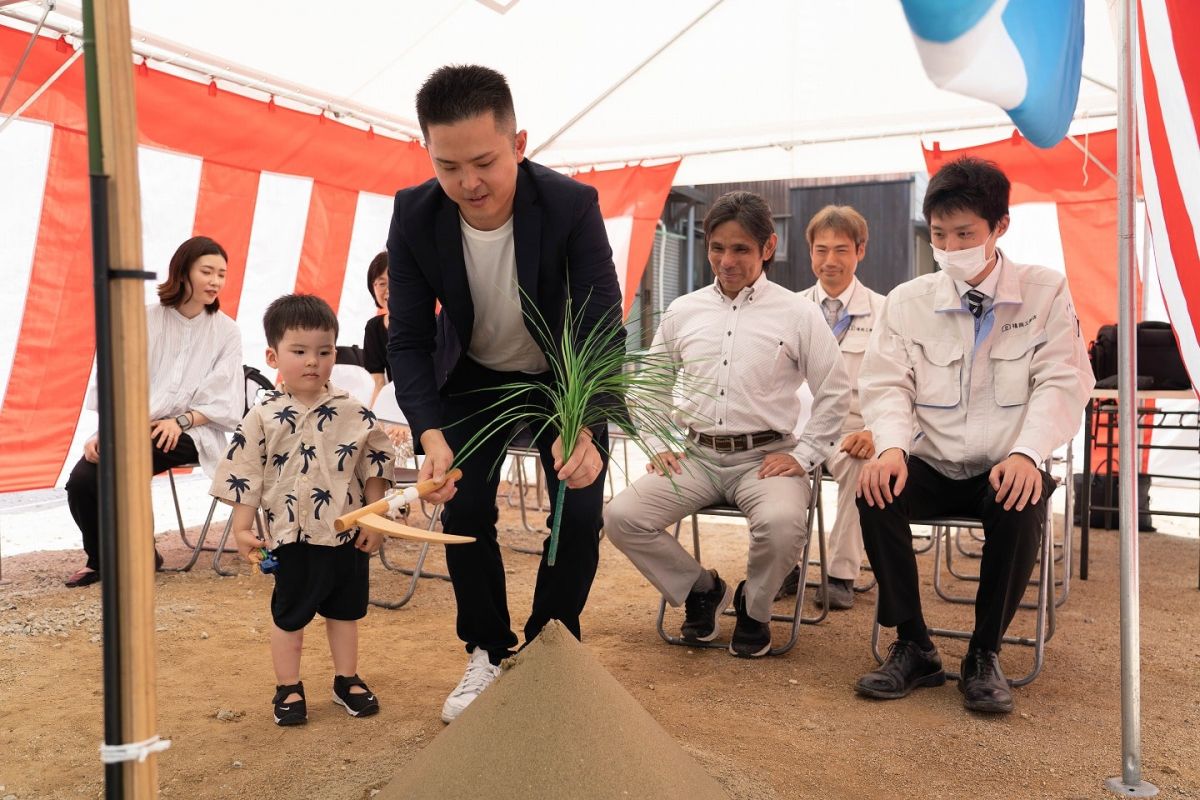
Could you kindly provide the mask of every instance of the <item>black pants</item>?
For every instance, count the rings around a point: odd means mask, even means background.
[[[1005,511],[988,482],[988,472],[965,480],[949,479],[915,456],[908,461],[908,479],[899,498],[882,509],[868,506],[862,497],[857,500],[865,549],[879,586],[878,609],[880,625],[892,627],[917,618],[922,612],[916,561],[912,548],[909,520],[953,516],[977,517],[982,521],[985,537],[975,609],[975,627],[971,648],[999,651],[1003,636],[1016,613],[1035,564],[1055,481],[1044,471],[1041,500],[1020,510]]]
[[[457,634],[470,648],[485,648],[494,664],[511,653],[519,642],[512,630],[507,603],[505,574],[497,537],[498,510],[496,500],[500,468],[510,431],[492,436],[462,463],[463,478],[457,482],[457,495],[446,504],[441,521],[446,532],[476,537],[475,543],[446,546],[446,557],[457,603]],[[524,628],[525,642],[532,640],[552,618],[560,620],[577,638],[581,636],[579,618],[585,605],[598,564],[605,475],[608,461],[607,427],[603,425],[593,428],[593,441],[605,461],[600,474],[589,487],[566,490],[555,566],[549,567],[543,554],[536,579],[532,610]],[[506,392],[495,390],[505,383],[530,380],[530,375],[495,372],[465,359],[446,388],[444,435],[456,455],[482,426],[512,407],[487,408]],[[556,433],[547,428],[535,440],[545,472],[552,506],[558,490],[551,449]],[[542,402],[537,395],[530,395],[521,402]],[[546,520],[549,528],[554,507]],[[537,378],[548,381],[549,374]]]
[[[66,485],[69,509],[82,534],[83,547],[87,557],[86,567],[100,571],[99,554],[99,466],[81,458],[72,471]],[[152,444],[152,473],[157,474],[171,467],[198,463],[198,455],[193,440],[185,433],[180,435],[175,448],[168,454]],[[101,453],[100,458],[111,457],[111,454]]]

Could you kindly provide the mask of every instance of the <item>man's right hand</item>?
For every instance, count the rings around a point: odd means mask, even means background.
[[[866,461],[861,470],[857,495],[864,498],[869,506],[882,508],[900,495],[907,481],[907,467],[904,451],[898,448],[891,448],[880,454],[877,459]]]
[[[681,461],[686,457],[685,453],[676,453],[669,451],[664,451],[656,454],[654,458],[646,466],[647,471],[662,476],[668,476],[668,471],[681,475],[683,470]]]
[[[83,448],[83,458],[90,463],[97,464],[99,459],[99,455],[98,436],[94,435],[85,441]]]
[[[440,430],[431,428],[422,433],[420,440],[425,455],[421,463],[418,480],[436,479],[441,481],[451,469],[454,455]],[[435,504],[442,504],[450,500],[456,493],[455,481],[451,480],[444,483],[441,488],[426,495],[424,499]]]

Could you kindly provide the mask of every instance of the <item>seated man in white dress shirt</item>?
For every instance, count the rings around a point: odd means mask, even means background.
[[[836,447],[850,400],[850,385],[833,335],[816,305],[767,279],[766,270],[778,245],[770,210],[764,199],[750,192],[730,192],[716,201],[703,221],[708,258],[716,278],[713,284],[677,299],[667,308],[651,349],[669,356],[676,369],[673,417],[688,433],[686,443],[654,442],[658,455],[646,474],[612,500],[605,512],[605,530],[611,540],[674,606],[685,604],[684,639],[709,642],[717,637],[717,618],[733,599],[737,617],[729,652],[742,657],[765,656],[771,649],[770,619],[772,602],[787,573],[796,565],[807,536],[806,515],[810,492],[805,475],[823,463]],[[724,501],[735,505],[747,516],[750,538],[746,575],[734,593],[720,575],[696,562],[664,528],[701,508]],[[814,398],[811,418],[798,435],[799,387],[808,381]]]

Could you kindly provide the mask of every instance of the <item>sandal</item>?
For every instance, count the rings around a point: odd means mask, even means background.
[[[307,722],[306,704],[303,683],[299,682],[292,685],[277,685],[273,700],[274,706],[274,720],[276,724],[282,726],[301,725]],[[300,695],[301,700],[290,702],[285,702],[287,697],[294,693]]]
[[[357,674],[355,675],[347,677],[336,674],[333,685],[333,701],[337,704],[343,706],[349,715],[356,717],[369,716],[379,712],[379,704],[375,696]],[[351,688],[356,686],[360,687],[365,691],[361,693],[351,693]]]
[[[71,588],[84,587],[99,582],[101,578],[99,571],[82,568],[65,580],[65,586]]]

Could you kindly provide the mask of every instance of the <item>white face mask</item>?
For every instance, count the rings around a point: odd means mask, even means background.
[[[985,267],[988,260],[986,253],[987,244],[993,239],[991,234],[982,245],[954,251],[947,251],[939,249],[931,244],[935,260],[943,272],[953,279],[966,282],[977,276]]]

